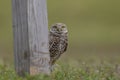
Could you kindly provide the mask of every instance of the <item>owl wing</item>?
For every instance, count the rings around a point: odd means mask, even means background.
[[[62,42],[61,45],[61,54],[65,52],[66,52],[68,45],[68,40],[66,36],[64,39],[65,40],[60,41]]]
[[[58,52],[59,46],[58,42],[59,44],[60,39],[55,37],[51,34],[49,36],[49,45],[50,57],[54,57],[59,54],[57,54]]]
[[[60,39],[56,38],[51,34],[50,33],[49,40],[49,45],[50,59],[50,64],[53,65],[58,58],[59,58],[60,54],[58,50],[59,48],[58,43]]]
[[[56,63],[55,62],[61,55],[62,54],[67,50],[68,43],[67,36],[62,37],[61,39],[58,37],[53,36],[53,34],[50,34],[49,37],[49,49],[51,61],[49,62],[52,64]]]

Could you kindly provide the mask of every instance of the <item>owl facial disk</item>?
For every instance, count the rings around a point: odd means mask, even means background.
[[[66,25],[62,23],[57,23],[53,25],[50,30],[52,32],[60,34],[69,32],[67,30],[67,29]]]

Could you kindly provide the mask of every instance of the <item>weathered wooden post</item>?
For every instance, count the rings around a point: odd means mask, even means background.
[[[50,74],[49,65],[50,56],[49,58],[48,40],[48,28],[47,13],[46,0],[12,0],[13,16],[13,23],[14,41],[14,51],[15,69],[18,75],[23,76],[24,76],[25,73],[29,73],[31,75],[35,75],[40,73],[49,74]]]

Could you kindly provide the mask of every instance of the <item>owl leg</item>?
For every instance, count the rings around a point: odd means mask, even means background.
[[[57,64],[55,64],[50,67],[51,72],[56,71],[60,69],[60,66]]]
[[[52,73],[54,70],[54,65],[51,65],[50,69]]]
[[[54,60],[52,58],[50,61],[50,69],[52,73],[54,69]]]

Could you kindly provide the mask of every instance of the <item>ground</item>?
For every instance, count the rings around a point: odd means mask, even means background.
[[[111,62],[106,62],[102,61],[101,63],[97,64],[91,64],[86,62],[82,62],[76,61],[76,64],[75,61],[72,65],[71,62],[69,65],[69,61],[67,64],[65,63],[58,62],[58,66],[59,64],[58,68],[57,66],[54,72],[52,72],[50,76],[42,75],[31,76],[26,74],[26,76],[24,78],[17,76],[13,68],[14,67],[11,67],[7,65],[0,65],[0,80],[120,80],[120,66],[119,64],[109,63]]]

